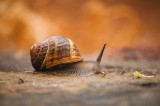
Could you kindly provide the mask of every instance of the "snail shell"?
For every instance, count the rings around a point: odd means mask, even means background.
[[[61,36],[56,36],[58,37],[52,37],[46,40],[33,45],[31,48],[30,53],[31,57],[31,61],[33,66],[36,70],[43,70],[48,69],[57,65],[71,63],[81,61],[83,61],[83,59],[80,55],[79,51],[74,43],[69,39]]]
[[[77,47],[70,39],[61,36],[58,36],[49,38],[48,39],[33,45],[30,50],[31,60],[32,65],[36,71],[46,72],[47,71],[53,72],[54,74],[61,75],[89,75],[95,73],[100,72],[100,63],[101,59],[105,46],[105,44],[100,54],[97,59],[97,61],[83,61],[83,60]]]

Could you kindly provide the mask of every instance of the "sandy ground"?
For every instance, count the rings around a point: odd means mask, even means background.
[[[158,61],[119,61],[110,61],[106,64],[104,59],[103,70],[108,74],[104,77],[100,75],[85,76],[56,76],[51,74],[39,73],[32,73],[33,69],[30,63],[30,59],[28,54],[24,57],[18,60],[12,53],[10,54],[1,53],[0,62],[0,106],[25,106],[29,105],[50,106],[55,105],[76,106],[80,106],[84,105],[89,106],[89,105],[96,106],[107,105],[128,106],[159,106],[160,102],[160,65]],[[133,72],[138,71],[147,75],[153,75],[153,78],[145,78],[137,79],[133,77]]]

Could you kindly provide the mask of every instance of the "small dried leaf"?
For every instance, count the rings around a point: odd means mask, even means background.
[[[155,76],[148,76],[141,73],[137,71],[133,73],[134,77],[137,78],[150,78]]]
[[[102,72],[99,73],[104,77],[106,76],[106,72],[102,71]]]

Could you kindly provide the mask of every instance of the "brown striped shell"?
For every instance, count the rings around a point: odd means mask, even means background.
[[[53,37],[49,38],[46,40],[33,45],[31,48],[30,52],[31,58],[31,62],[36,71],[48,69],[61,64],[73,63],[76,62],[83,61],[83,58],[81,56],[77,47],[70,39],[60,36],[55,36],[57,37]]]

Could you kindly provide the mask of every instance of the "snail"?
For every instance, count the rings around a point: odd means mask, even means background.
[[[86,75],[90,75],[100,73],[104,75],[106,74],[100,70],[100,65],[101,59],[106,45],[105,43],[96,61],[84,61],[80,54],[80,53],[76,45],[68,38],[61,36],[54,36],[56,37],[51,37],[43,41],[33,45],[30,50],[31,60],[32,65],[34,68],[36,73],[37,72],[51,72],[57,75],[82,75],[82,76]]]

